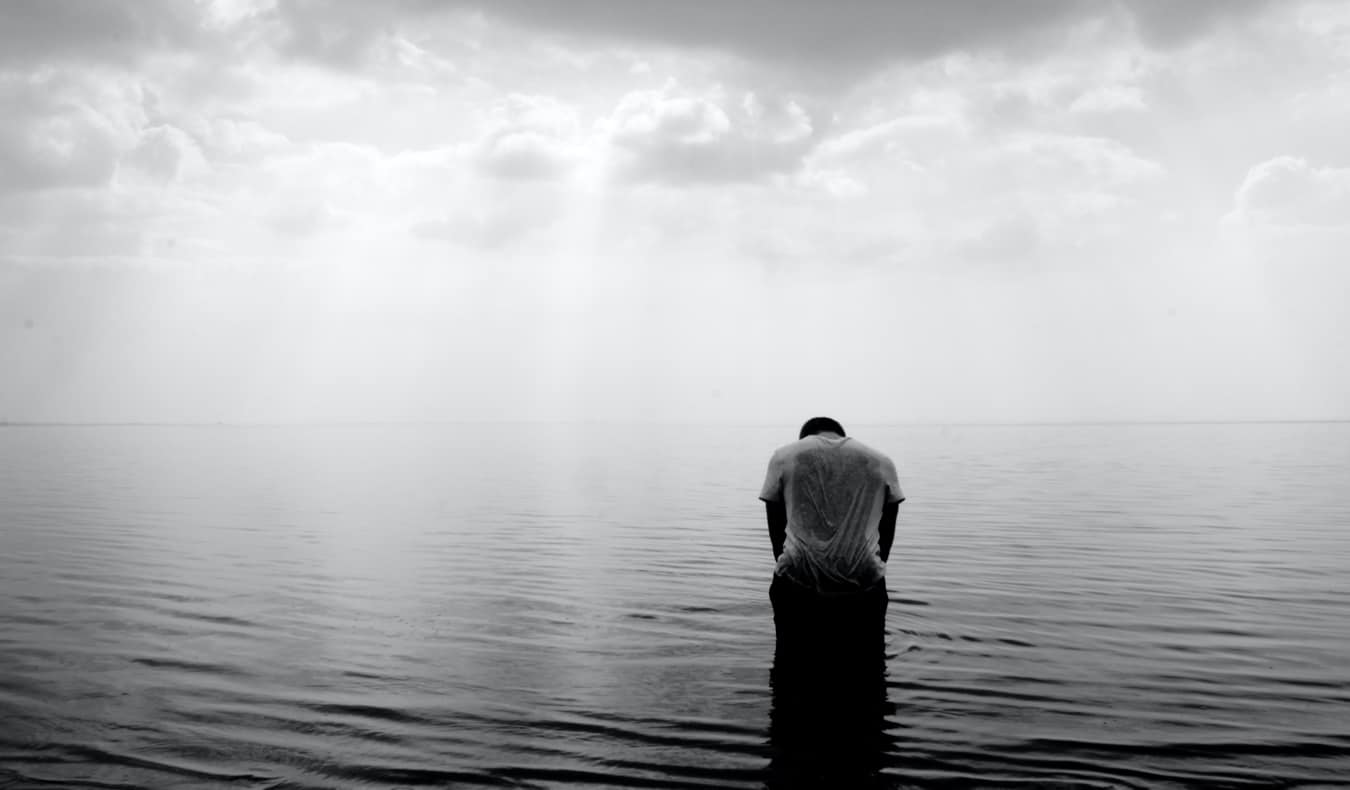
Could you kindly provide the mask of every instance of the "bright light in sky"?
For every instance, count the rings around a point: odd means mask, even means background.
[[[1282,419],[1350,419],[1350,5],[1341,2],[961,1],[445,0],[15,0],[0,7],[0,420],[64,421],[531,420],[786,421],[829,413],[846,422]]]

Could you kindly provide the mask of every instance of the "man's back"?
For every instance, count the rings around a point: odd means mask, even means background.
[[[786,539],[774,573],[819,594],[850,593],[868,589],[884,579],[885,564],[879,552],[879,525],[884,505],[904,500],[894,464],[883,454],[851,438],[827,432],[807,436],[774,452],[760,497],[765,502],[782,502],[787,516]]]

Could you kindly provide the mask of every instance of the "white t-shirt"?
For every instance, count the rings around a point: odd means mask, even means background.
[[[770,459],[767,475],[759,499],[769,502],[784,502],[787,515],[786,540],[774,573],[821,594],[857,592],[873,586],[884,578],[885,566],[879,551],[879,521],[884,504],[904,501],[894,463],[885,455],[853,439],[829,433],[812,435],[778,449]]]

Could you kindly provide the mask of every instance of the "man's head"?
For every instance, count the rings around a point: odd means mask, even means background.
[[[844,429],[840,423],[833,419],[828,417],[814,417],[805,422],[800,430],[799,439],[818,434],[829,432],[834,433],[841,437],[846,436]]]

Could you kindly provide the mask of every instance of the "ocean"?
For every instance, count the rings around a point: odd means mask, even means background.
[[[758,493],[770,452],[795,437],[797,426],[435,425],[233,426],[0,426],[0,788],[386,788],[432,786],[539,788],[739,788],[813,786],[1073,788],[1350,787],[1350,423],[978,426],[852,426],[849,433],[895,458],[906,494],[890,564],[885,662],[855,700],[827,667],[787,684],[774,677],[775,639],[768,590],[773,562]]]

